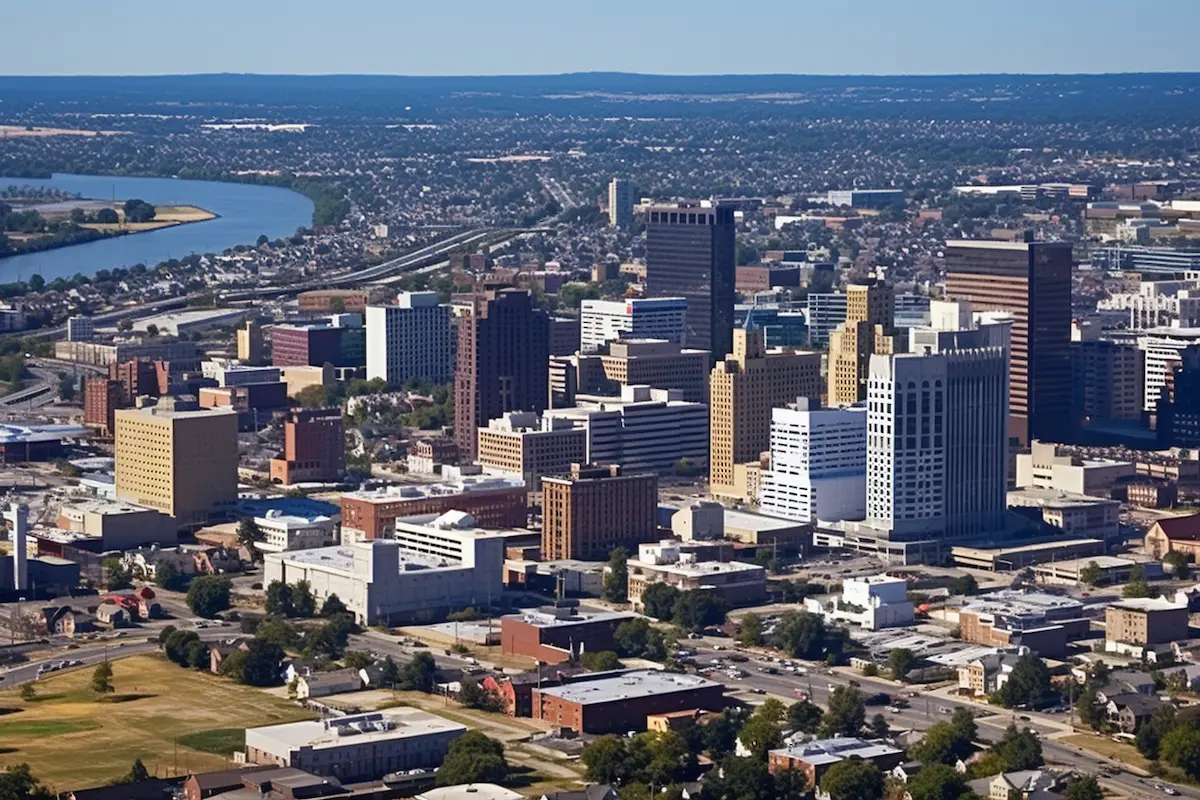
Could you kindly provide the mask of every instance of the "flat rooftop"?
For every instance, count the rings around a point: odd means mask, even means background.
[[[267,556],[279,558],[287,564],[322,568],[342,572],[349,575],[353,573],[357,546],[339,546],[287,551]],[[375,547],[395,547],[400,550],[399,563],[400,571],[415,570],[462,568],[461,562],[455,561],[451,562],[446,559],[406,550],[398,542],[391,540],[374,540],[365,544]]]
[[[66,438],[77,438],[88,434],[92,431],[85,426],[63,425],[22,425],[7,423],[0,425],[0,445],[26,443],[59,441]]]
[[[519,489],[525,489],[525,482],[520,478],[501,476],[466,476],[461,481],[426,484],[414,484],[394,485],[368,490],[363,490],[344,493],[341,498],[373,503],[387,503],[435,497],[440,497],[491,491]]]
[[[433,788],[416,795],[415,800],[522,800],[522,795],[512,790],[490,783],[475,783]]]
[[[1163,597],[1155,598],[1128,598],[1117,601],[1109,605],[1109,608],[1147,612],[1154,611],[1185,610],[1189,607],[1184,603],[1176,603]]]
[[[759,531],[767,531],[806,527],[807,524],[793,520],[733,510],[724,509],[724,529],[741,529]]]
[[[1035,571],[1042,571],[1049,572],[1055,570],[1061,570],[1065,572],[1077,571],[1086,567],[1091,563],[1095,563],[1100,569],[1117,569],[1131,567],[1135,564],[1148,564],[1148,558],[1139,558],[1104,555],[1098,555],[1067,560],[1057,560],[1053,562],[1032,566]]]
[[[1015,505],[1054,508],[1087,507],[1091,506],[1108,505],[1119,506],[1119,501],[1105,498],[1101,498],[1049,489],[1030,487],[1007,491],[1007,502],[1010,507]]]
[[[1104,545],[1103,540],[1095,538],[1079,538],[1077,539],[1062,539],[1012,546],[1004,546],[992,548],[980,547],[958,546],[952,547],[952,554],[957,555],[961,554],[966,556],[975,555],[997,556],[1001,555],[1044,551],[1064,548],[1097,545]]]
[[[661,672],[656,670],[647,670],[628,673],[608,678],[542,689],[541,694],[556,697],[564,701],[586,705],[598,704],[723,686],[718,683],[696,675]]]
[[[414,708],[394,708],[376,712],[328,719],[323,721],[313,720],[246,729],[247,744],[275,753],[288,752],[307,747],[318,750],[350,745],[360,746],[374,742],[421,737],[435,734],[464,733],[467,729],[464,725]],[[345,733],[352,730],[353,736]]]
[[[853,578],[848,578],[845,580],[874,585],[886,585],[903,584],[907,585],[907,579],[900,577],[891,576],[884,573],[879,574]]]
[[[508,615],[502,618],[522,622],[538,628],[560,628],[592,623],[634,619],[637,615],[629,612],[609,611],[577,611],[560,617],[548,612],[539,610],[520,614]]]
[[[766,572],[760,565],[750,563],[733,561],[728,562],[705,561],[690,563],[650,564],[642,562],[629,562],[639,568],[687,577],[702,577],[706,575],[744,573]]]
[[[1015,590],[1003,590],[980,596],[964,605],[962,610],[977,613],[1020,614],[1042,614],[1056,610],[1074,610],[1082,612],[1083,603],[1073,598],[1038,592],[1023,592]]]
[[[831,764],[850,758],[870,759],[898,754],[900,750],[882,741],[847,737],[802,743],[786,748],[771,751],[771,755],[781,755],[815,765]]]
[[[90,499],[81,501],[64,504],[63,509],[68,509],[84,513],[90,513],[115,516],[153,512],[158,513],[157,510],[124,501],[100,499]]]
[[[239,500],[239,515],[255,517],[266,517],[272,512],[279,512],[282,516],[303,518],[314,520],[320,518],[333,518],[340,515],[340,506],[334,503],[308,498],[270,497],[268,498],[248,498]]]

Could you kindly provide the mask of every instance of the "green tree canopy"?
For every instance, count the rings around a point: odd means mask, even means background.
[[[437,687],[437,666],[432,654],[425,652],[421,652],[414,655],[412,659],[399,670],[398,680],[400,688],[407,691],[418,691],[426,693],[433,693]],[[387,660],[385,660],[384,665],[386,669]]]
[[[611,602],[624,602],[627,597],[628,571],[628,551],[623,547],[618,547],[611,552],[608,565],[608,569],[604,577],[604,597]]]
[[[1073,780],[1067,788],[1064,794],[1065,800],[1103,800],[1104,796],[1102,790],[1094,776],[1086,775]]]
[[[199,617],[212,618],[221,612],[231,607],[231,593],[232,585],[229,579],[221,576],[200,576],[193,579],[189,587],[186,600],[190,610]]]
[[[963,775],[957,772],[953,767],[940,763],[926,765],[907,783],[907,790],[913,800],[956,800],[970,795],[970,790]]]
[[[788,723],[791,728],[807,734],[814,734],[818,730],[825,712],[818,706],[807,699],[795,703],[788,709]]]
[[[709,626],[720,625],[724,623],[728,609],[728,602],[722,597],[711,590],[701,589],[693,589],[683,593],[676,606],[675,622],[685,631],[697,632]]]
[[[855,759],[845,759],[830,766],[825,772],[820,781],[821,790],[833,800],[880,800],[883,794],[884,784],[883,776],[879,769],[871,762]]]
[[[646,587],[642,596],[643,609],[646,614],[661,621],[669,621],[675,618],[676,610],[681,594],[680,590],[675,587],[663,582],[655,582]]]
[[[622,665],[616,653],[612,651],[586,651],[580,658],[581,665],[589,671],[600,672],[620,669]]]
[[[97,694],[104,695],[115,691],[112,681],[113,673],[112,663],[106,660],[99,663],[94,670],[91,680],[90,685],[91,690]]]
[[[746,613],[739,619],[738,634],[739,643],[744,646],[749,647],[758,646],[762,644],[763,632],[762,620],[759,615],[752,613]]]
[[[1050,675],[1049,670],[1042,659],[1036,655],[1028,654],[1020,657],[1014,666],[1008,680],[998,693],[1001,704],[1009,709],[1020,705],[1035,705],[1050,693]]]
[[[452,786],[471,783],[503,783],[508,775],[509,767],[504,754],[504,744],[477,731],[468,731],[450,745],[448,752],[436,776],[436,783],[440,786]]]
[[[1030,769],[1040,766],[1044,763],[1042,753],[1041,742],[1035,733],[1029,729],[1019,729],[1014,725],[1010,725],[999,740],[993,745],[992,750],[1001,760],[1002,770],[1006,772]]]
[[[839,686],[830,694],[827,705],[827,709],[821,724],[820,733],[823,737],[844,736],[856,736],[860,734],[866,722],[866,712],[865,695],[855,687]]]
[[[888,661],[888,665],[891,676],[894,680],[903,680],[915,662],[916,658],[912,651],[906,648],[897,648],[890,651]]]

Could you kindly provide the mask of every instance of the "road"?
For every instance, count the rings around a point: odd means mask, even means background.
[[[1035,730],[1042,742],[1044,757],[1048,763],[1065,765],[1097,776],[1104,783],[1134,797],[1161,799],[1165,794],[1154,789],[1152,784],[1165,782],[1131,773],[1124,764],[1062,742],[1058,738],[1074,734],[1067,715],[1032,712],[1014,712],[947,697],[952,687],[931,690],[918,686],[899,686],[892,682],[859,676],[844,668],[830,670],[823,664],[792,659],[807,670],[807,674],[795,675],[786,673],[770,674],[759,670],[767,667],[759,655],[746,652],[751,661],[731,665],[748,674],[741,678],[733,678],[723,671],[713,671],[712,678],[726,683],[733,695],[754,704],[772,695],[788,703],[796,701],[796,691],[802,691],[817,705],[826,707],[833,688],[850,685],[853,680],[865,694],[888,694],[891,698],[904,697],[910,705],[893,713],[885,704],[867,706],[868,720],[877,713],[882,713],[893,730],[923,730],[937,722],[947,720],[957,706],[966,708],[976,715],[981,740],[988,742],[998,739],[1012,723]],[[729,640],[704,639],[687,643],[697,650],[697,666],[704,670],[715,658],[729,659]],[[1183,797],[1200,800],[1200,789],[1173,784]],[[1103,767],[1114,767],[1124,770],[1116,775],[1100,775]]]

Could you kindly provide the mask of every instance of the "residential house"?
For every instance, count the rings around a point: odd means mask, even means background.
[[[347,668],[329,672],[313,673],[298,679],[296,686],[296,697],[300,700],[332,695],[341,693],[358,691],[364,687],[358,670]]]
[[[1159,671],[1170,689],[1173,680],[1181,681],[1186,690],[1194,691],[1200,688],[1200,665],[1194,664],[1180,664],[1173,666],[1162,667]]]
[[[918,774],[923,765],[921,762],[913,761],[909,761],[895,767],[887,773],[887,775],[901,782],[906,784]]]
[[[1002,686],[1022,655],[1029,652],[1027,648],[1019,648],[1013,651],[997,651],[978,658],[958,667],[959,691],[977,697],[986,696],[996,691]]]
[[[1135,733],[1142,723],[1148,720],[1161,703],[1158,697],[1154,695],[1136,694],[1123,694],[1109,697],[1106,707],[1109,718],[1118,723],[1122,731],[1128,733]]]
[[[175,569],[177,575],[185,577],[195,574],[196,570],[194,560],[189,552],[179,547],[161,548],[155,545],[147,548],[140,548],[126,552],[122,558],[123,565],[134,576],[143,580],[154,581],[158,580],[158,568],[161,564],[168,563]]]
[[[173,800],[178,782],[161,778],[150,778],[136,783],[76,790],[60,795],[68,800]]]
[[[1038,769],[1004,773],[996,776],[989,782],[987,800],[1044,800],[1056,798],[1065,786],[1067,776],[1062,773],[1044,769]]]
[[[244,561],[238,548],[213,547],[192,552],[194,567],[196,574],[211,575],[239,573],[244,570]]]
[[[64,635],[70,637],[95,630],[95,617],[80,609],[76,609],[66,605],[60,606],[46,606],[42,611],[46,632],[51,635]]]
[[[243,779],[246,774],[271,768],[255,767],[242,767],[244,768],[192,774],[183,783],[184,800],[204,800],[224,793],[244,789]]]
[[[1153,678],[1149,673],[1135,672],[1124,670],[1117,670],[1110,673],[1107,684],[1097,692],[1097,699],[1106,704],[1112,696],[1123,694],[1135,694],[1153,695],[1156,691],[1156,686]]]
[[[209,643],[210,663],[210,673],[218,674],[221,664],[233,652],[239,650],[248,651],[248,642],[246,638],[238,637]]]
[[[132,623],[132,618],[129,611],[120,605],[112,602],[103,602],[97,608],[95,614],[97,621],[115,628],[129,627]]]
[[[618,793],[616,788],[609,784],[595,784],[580,790],[562,790],[542,795],[538,800],[618,800]]]

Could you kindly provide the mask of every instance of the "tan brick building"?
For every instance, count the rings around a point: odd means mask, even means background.
[[[831,333],[827,382],[827,405],[832,407],[856,403],[865,399],[869,361],[872,354],[889,355],[895,353],[894,308],[894,296],[892,287],[882,282],[847,286],[847,320]]]
[[[1145,645],[1163,644],[1188,639],[1188,607],[1186,603],[1177,604],[1162,598],[1138,598],[1122,600],[1106,608],[1106,640],[1130,644]]]
[[[1200,513],[1191,515],[1167,518],[1156,521],[1147,532],[1144,542],[1145,552],[1155,558],[1161,558],[1171,551],[1191,554],[1200,559]]]
[[[486,472],[520,476],[532,490],[536,490],[539,480],[545,475],[567,472],[573,463],[585,461],[587,452],[587,432],[572,425],[569,420],[539,417],[531,412],[512,412],[489,422],[488,427],[478,429],[478,462]]]
[[[759,461],[761,453],[769,449],[772,408],[794,402],[798,397],[819,398],[821,385],[820,372],[821,354],[817,352],[800,352],[790,349],[765,349],[762,331],[739,329],[734,331],[733,353],[713,367],[710,377],[710,459],[711,491],[714,495],[736,499],[747,499],[747,485],[738,485],[736,465]]]
[[[606,560],[614,547],[622,546],[635,550],[638,543],[657,541],[657,476],[653,474],[624,475],[618,465],[584,467],[577,463],[571,465],[570,475],[543,478],[543,527],[541,556],[543,560],[574,559]]]
[[[215,513],[231,511],[237,500],[237,470],[238,464],[237,413],[231,410],[176,411],[172,398],[162,398],[156,406],[143,409],[120,409],[115,412],[115,490],[117,495],[170,515],[180,527],[203,524]]]

